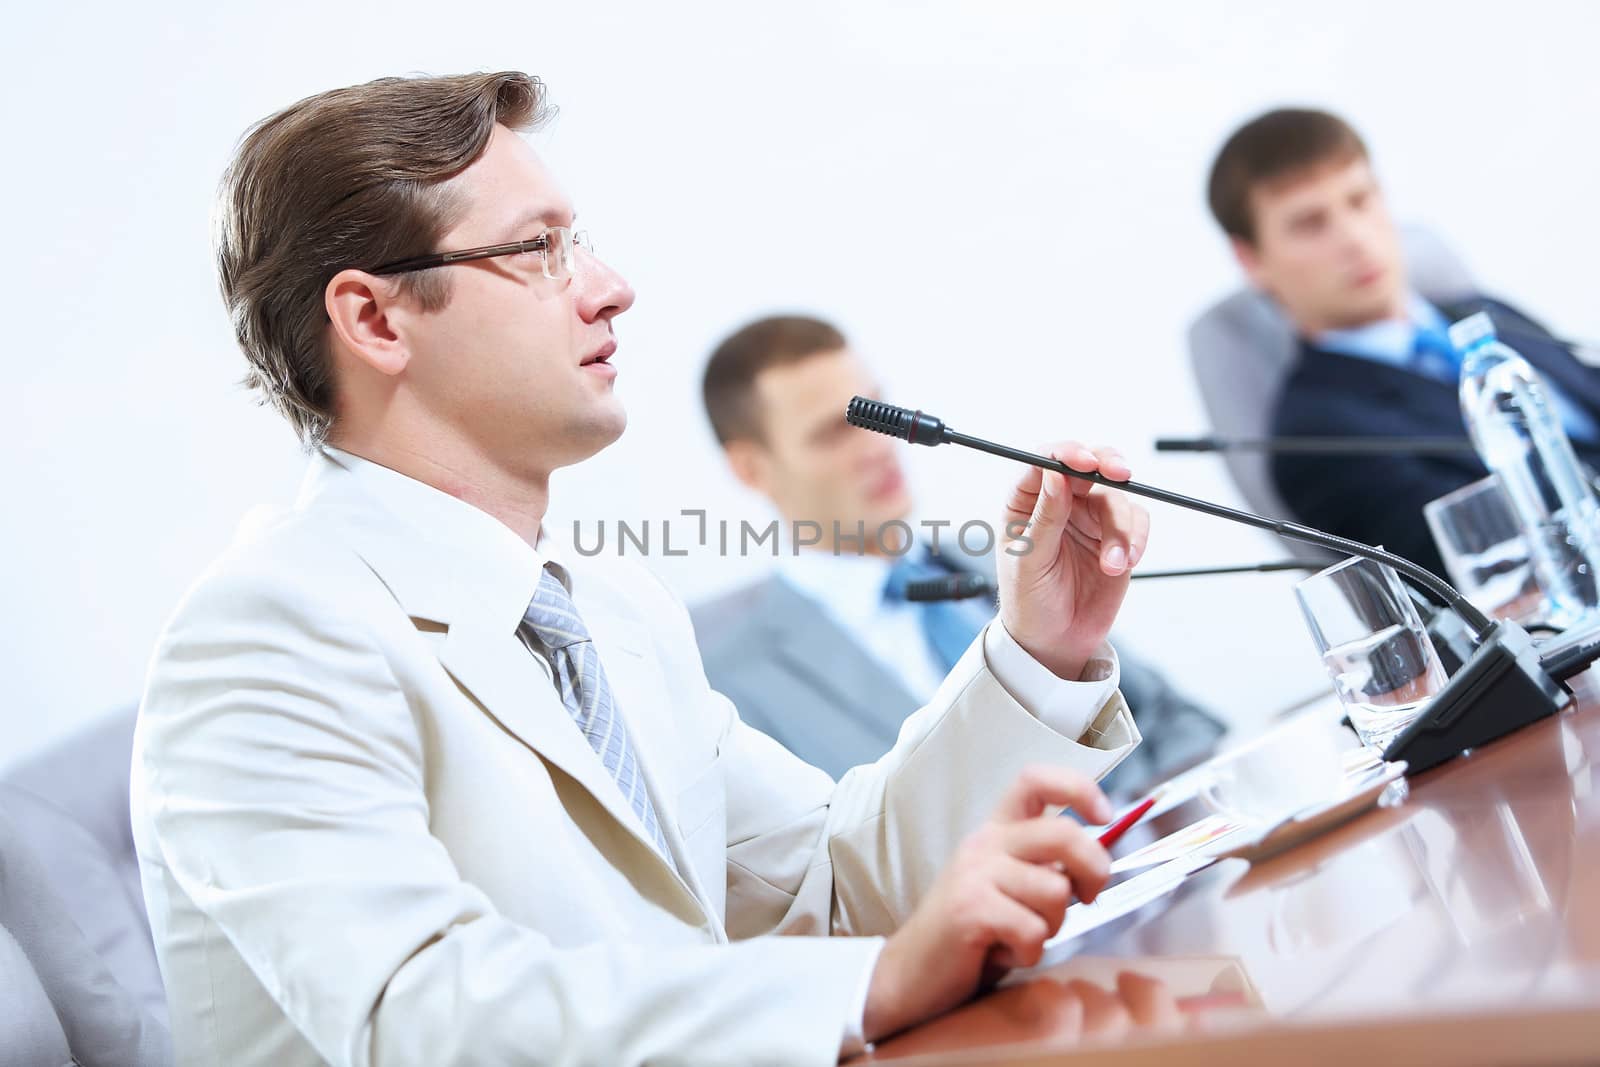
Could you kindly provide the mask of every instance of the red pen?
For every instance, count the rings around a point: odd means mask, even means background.
[[[1157,790],[1112,823],[1102,832],[1098,839],[1100,845],[1105,848],[1109,848],[1114,844],[1152,808],[1160,795],[1160,790]]]

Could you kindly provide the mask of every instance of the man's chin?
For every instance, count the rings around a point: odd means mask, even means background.
[[[904,523],[911,526],[910,520],[913,510],[909,494],[902,494],[874,502],[867,512],[868,517],[864,521],[870,537],[874,536],[878,530],[893,523]]]
[[[582,462],[601,452],[620,439],[626,428],[627,416],[620,403],[616,403],[613,407],[594,412],[570,426],[559,435],[563,454],[558,459],[556,466],[568,466]]]
[[[1405,314],[1405,288],[1395,286],[1387,276],[1381,283],[1358,287],[1349,296],[1345,316],[1351,327],[1356,327]]]
[[[592,426],[592,433],[598,443],[595,451],[599,451],[618,441],[627,428],[627,414],[620,401],[616,401],[612,409],[601,413]]]

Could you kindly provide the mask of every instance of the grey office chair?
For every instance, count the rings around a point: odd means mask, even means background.
[[[72,1055],[65,1032],[42,982],[29,957],[9,931],[0,925],[0,1047],[11,1061],[21,1064],[67,1067],[72,1063]]]
[[[78,1064],[88,1067],[164,1067],[173,1061],[170,1037],[163,1022],[153,1017],[118,979],[74,917],[63,894],[69,890],[81,897],[102,893],[100,907],[113,915],[126,904],[119,899],[112,861],[92,835],[61,809],[22,789],[0,785],[0,1059],[7,1063]],[[45,857],[51,857],[70,880],[58,881],[50,872]],[[130,917],[124,912],[116,922],[126,925]]]
[[[1252,289],[1242,289],[1213,305],[1197,318],[1188,331],[1191,364],[1215,437],[1258,438],[1269,436],[1276,399],[1296,357],[1297,343],[1290,323],[1268,297]],[[1421,227],[1402,227],[1402,240],[1410,279],[1417,292],[1434,303],[1449,303],[1477,293],[1477,286],[1460,258],[1431,232]],[[1294,518],[1275,490],[1271,477],[1269,453],[1240,451],[1221,453],[1230,475],[1250,510],[1277,518]],[[1293,552],[1302,557],[1315,551],[1306,546],[1292,545]]]
[[[34,848],[72,918],[121,983],[149,1015],[164,1023],[167,1016],[165,997],[143,898],[130,820],[129,799],[131,748],[137,708],[130,705],[107,715],[7,771],[0,786],[13,786],[47,803],[62,819],[45,818],[40,826],[24,819],[17,829]],[[79,848],[52,847],[52,833],[66,819],[84,846]]]

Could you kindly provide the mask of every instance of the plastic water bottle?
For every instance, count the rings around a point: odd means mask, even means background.
[[[1565,628],[1600,617],[1600,507],[1540,377],[1518,353],[1498,340],[1490,315],[1480,312],[1450,326],[1450,340],[1463,357],[1459,389],[1464,421],[1480,459],[1499,476],[1528,542],[1534,571],[1548,598],[1548,623]]]

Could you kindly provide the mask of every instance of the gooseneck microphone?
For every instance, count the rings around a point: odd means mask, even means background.
[[[1443,437],[1291,436],[1256,438],[1240,438],[1203,436],[1191,438],[1157,438],[1154,449],[1159,452],[1259,452],[1281,454],[1340,455],[1438,455],[1477,454],[1474,447],[1467,437]]]
[[[1190,510],[1233,521],[1346,556],[1357,556],[1387,565],[1406,576],[1464,619],[1479,640],[1487,637],[1496,625],[1457,591],[1433,573],[1393,553],[1295,523],[1273,519],[1135,482],[1110,480],[1097,472],[1081,472],[1053,459],[950,430],[940,419],[925,413],[857,396],[849,402],[845,418],[852,425],[925,446],[953,443]]]
[[[1097,472],[1079,472],[1056,460],[950,430],[940,419],[925,413],[857,396],[850,401],[846,414],[849,424],[925,446],[952,443],[1259,529],[1337,553],[1364,558],[1392,567],[1453,612],[1470,631],[1471,654],[1420,714],[1383,750],[1385,760],[1406,760],[1408,776],[1417,774],[1559,711],[1573,696],[1561,680],[1584,668],[1577,661],[1545,664],[1527,632],[1511,621],[1492,621],[1438,576],[1395,554],[1295,523],[1276,520],[1134,482],[1109,480]],[[1584,652],[1600,656],[1600,647]]]
[[[906,583],[905,599],[914,602],[927,602],[966,599],[981,596],[993,596],[998,591],[993,581],[981,574],[963,573],[913,581]],[[1251,573],[1269,573],[1291,571],[1307,571],[1320,569],[1325,563],[1305,560],[1285,560],[1248,564],[1211,566],[1179,569],[1138,571],[1130,575],[1131,580],[1146,580],[1221,576]]]
[[[1328,563],[1297,559],[1249,564],[1224,565],[1154,571],[1137,571],[1129,577],[1133,580],[1140,580],[1218,576],[1251,573],[1269,573],[1291,571],[1313,571],[1322,569]]]

